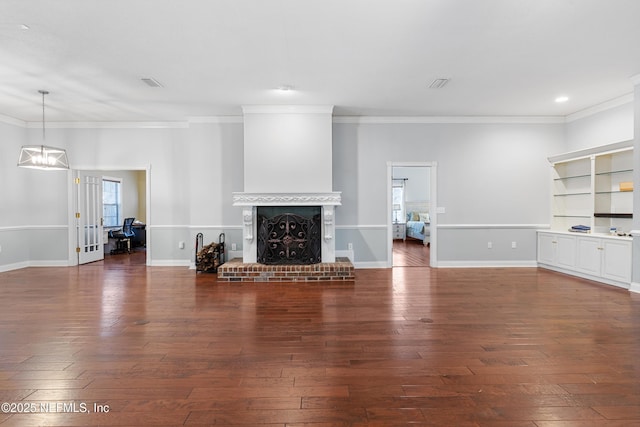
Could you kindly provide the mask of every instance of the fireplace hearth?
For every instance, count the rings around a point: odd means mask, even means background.
[[[284,207],[267,206],[257,208],[257,263],[269,265],[304,265],[320,263],[322,259],[321,254],[321,208],[312,206],[298,207]]]

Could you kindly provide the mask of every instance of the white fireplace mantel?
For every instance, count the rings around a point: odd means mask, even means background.
[[[257,232],[256,215],[257,206],[320,206],[322,210],[322,235],[321,256],[323,262],[335,262],[335,245],[334,236],[335,231],[334,212],[335,206],[341,205],[341,192],[311,193],[259,193],[233,192],[233,206],[243,206],[243,235],[244,239],[243,250],[243,260],[247,263],[256,262],[257,254],[257,245],[255,237]]]
[[[236,206],[336,206],[341,205],[341,192],[313,193],[259,193],[233,192],[233,205]]]

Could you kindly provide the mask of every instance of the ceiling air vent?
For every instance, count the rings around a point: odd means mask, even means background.
[[[152,87],[164,87],[158,81],[152,78],[141,78],[141,80],[149,86]]]
[[[440,89],[446,85],[449,81],[451,79],[445,78],[437,78],[433,80],[433,81],[429,86],[429,88],[434,89]]]

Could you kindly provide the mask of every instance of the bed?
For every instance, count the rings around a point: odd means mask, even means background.
[[[406,220],[406,236],[407,238],[420,240],[425,246],[430,246],[430,227],[429,202],[406,202],[405,204]]]

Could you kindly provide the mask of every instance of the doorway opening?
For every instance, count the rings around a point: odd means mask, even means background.
[[[427,162],[421,163],[395,163],[388,163],[389,187],[389,206],[390,230],[389,261],[392,267],[435,267],[436,253],[436,236],[435,227],[436,221],[435,187],[436,164]]]
[[[96,169],[74,170],[72,184],[70,188],[70,217],[73,225],[69,227],[70,265],[97,263],[107,265],[134,264],[149,265],[151,258],[149,248],[149,234],[146,230],[150,215],[149,190],[149,168],[139,169]],[[121,250],[124,242],[118,242],[118,231],[122,229],[126,218],[134,218],[133,236],[126,240],[127,251]]]

